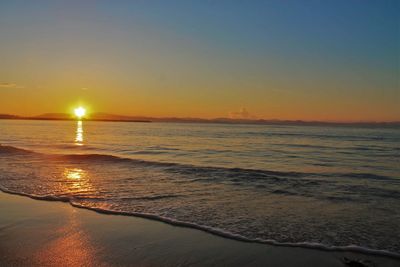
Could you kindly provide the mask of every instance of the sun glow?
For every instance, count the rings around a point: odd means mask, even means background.
[[[79,107],[75,109],[74,112],[76,116],[80,119],[84,116],[85,116],[86,112],[86,109],[82,107]]]

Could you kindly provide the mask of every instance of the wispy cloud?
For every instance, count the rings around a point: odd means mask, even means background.
[[[3,82],[1,83],[0,84],[0,88],[6,88],[13,89],[11,88],[18,89],[24,88],[24,86],[19,85],[15,83]]]
[[[229,117],[233,119],[258,119],[256,118],[258,117],[253,114],[249,113],[245,107],[243,107],[238,111],[233,111],[229,113]]]

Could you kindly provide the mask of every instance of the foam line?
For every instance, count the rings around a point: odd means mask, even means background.
[[[270,239],[258,239],[260,238],[253,239],[247,238],[241,235],[231,233],[220,229],[172,219],[165,217],[147,213],[116,211],[80,205],[74,201],[74,198],[51,196],[42,196],[12,191],[0,186],[0,190],[6,193],[23,196],[38,200],[49,201],[55,201],[68,202],[71,206],[94,211],[98,213],[112,215],[133,216],[164,222],[176,226],[191,228],[200,230],[222,237],[244,242],[265,244],[277,246],[294,247],[298,247],[323,250],[328,251],[334,251],[355,252],[365,254],[384,256],[400,259],[400,254],[385,250],[372,249],[354,245],[344,246],[328,246],[320,243],[304,242],[295,243],[287,242],[280,242]]]

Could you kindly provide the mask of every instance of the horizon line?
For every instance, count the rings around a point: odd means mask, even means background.
[[[400,120],[317,120],[297,119],[257,118],[259,117],[249,118],[214,117],[213,118],[191,117],[168,116],[164,117],[140,115],[123,115],[104,112],[91,112],[92,115],[100,114],[106,117],[108,116],[111,118],[91,118],[90,115],[82,119],[88,121],[107,121],[136,122],[151,122],[155,120],[154,122],[161,122],[159,121],[171,122],[175,121],[180,122],[224,122],[239,123],[243,122],[254,123],[291,123],[334,124],[400,124]],[[0,119],[11,119],[44,120],[77,120],[75,116],[69,113],[57,112],[53,113],[50,112],[37,115],[28,116],[5,113],[0,113]],[[55,116],[53,118],[49,115]]]

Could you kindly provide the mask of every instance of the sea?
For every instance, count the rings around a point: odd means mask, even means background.
[[[243,124],[171,123],[15,120],[0,120],[0,187],[2,191],[44,200],[67,202],[76,207],[94,210],[98,212],[143,217],[185,227],[192,227],[218,235],[244,241],[289,246],[313,247],[330,250],[349,250],[400,256],[400,127],[394,127],[256,125]]]

